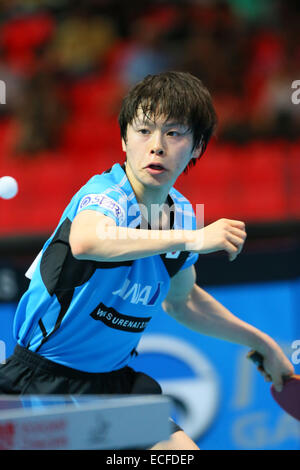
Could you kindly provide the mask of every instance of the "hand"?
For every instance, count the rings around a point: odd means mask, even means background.
[[[193,251],[201,254],[205,254],[222,250],[225,250],[229,255],[229,260],[232,261],[238,256],[242,249],[247,235],[246,234],[244,222],[222,218],[204,228],[197,231],[195,242],[187,243],[186,251]]]
[[[273,382],[276,391],[281,392],[284,382],[284,377],[290,376],[294,374],[294,368],[279,346],[273,341],[268,345],[267,350],[262,351],[263,361],[262,365],[258,366],[258,370],[264,377],[267,382]]]

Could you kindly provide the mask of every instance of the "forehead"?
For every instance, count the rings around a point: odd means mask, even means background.
[[[145,113],[143,109],[142,108],[138,108],[137,112],[133,120],[133,123],[139,123],[157,125],[161,126],[178,125],[186,126],[187,124],[185,120],[170,116],[167,116],[163,114],[155,113],[157,114],[149,113],[150,114]]]

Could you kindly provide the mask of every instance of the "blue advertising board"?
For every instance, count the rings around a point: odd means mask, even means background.
[[[197,443],[201,449],[214,450],[233,450],[264,449],[293,450],[300,449],[300,424],[283,412],[273,400],[269,392],[270,386],[256,370],[255,366],[246,358],[247,348],[193,332],[177,322],[162,311],[160,315],[153,318],[140,343],[137,357],[132,361],[131,366],[150,374],[160,382],[164,392],[174,398],[174,418]],[[296,373],[300,373],[300,280],[256,283],[217,287],[209,287],[205,289],[237,316],[272,336],[281,346],[294,365]],[[13,352],[14,342],[12,334],[12,325],[16,304],[0,304],[0,362]]]
[[[245,347],[198,334],[181,325],[164,313],[154,318],[140,344],[139,355],[134,361],[133,366],[150,374],[160,381],[164,392],[175,398],[174,416],[187,432],[198,444],[201,449],[215,450],[288,449],[300,449],[300,424],[281,410],[273,400],[269,392],[270,386],[257,371],[255,367],[246,357],[248,351]],[[300,281],[275,282],[219,287],[210,287],[205,289],[237,316],[268,334],[278,342],[294,365],[296,373],[300,373],[300,334],[299,313]]]

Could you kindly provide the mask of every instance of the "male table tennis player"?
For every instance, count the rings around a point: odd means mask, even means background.
[[[87,393],[111,394],[162,393],[156,381],[128,366],[143,332],[154,315],[159,313],[161,305],[168,314],[194,331],[247,346],[261,353],[264,358],[265,377],[273,382],[278,389],[282,386],[282,376],[292,374],[294,369],[278,345],[266,334],[239,319],[196,284],[194,264],[199,255],[224,249],[232,262],[241,251],[246,237],[244,222],[223,218],[201,229],[196,229],[196,218],[191,205],[173,186],[179,175],[187,168],[193,165],[204,152],[216,125],[216,117],[210,94],[200,81],[190,74],[179,72],[169,72],[147,77],[133,88],[124,99],[119,117],[123,149],[127,158],[123,165],[115,164],[107,171],[90,179],[73,198],[64,212],[54,233],[45,244],[28,289],[19,302],[15,317],[14,332],[17,342],[15,352],[0,369],[0,392],[24,394],[77,394]],[[154,449],[190,450],[199,448],[173,421],[170,441],[155,444]]]

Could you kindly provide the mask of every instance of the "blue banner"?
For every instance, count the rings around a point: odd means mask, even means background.
[[[144,334],[138,350],[139,354],[132,362],[132,367],[150,374],[160,382],[164,392],[174,398],[173,417],[197,443],[201,449],[213,450],[284,449],[300,449],[300,424],[281,410],[270,395],[270,386],[257,371],[255,366],[245,358],[248,350],[244,347],[194,333],[163,312],[152,319]],[[278,342],[294,365],[296,373],[300,373],[300,280],[215,287],[205,289],[237,316],[267,333]],[[0,304],[0,358],[1,362],[13,352],[14,345],[12,325],[16,304]]]
[[[161,383],[164,392],[175,398],[174,416],[177,421],[202,449],[214,450],[289,449],[300,449],[300,423],[281,410],[270,395],[270,386],[257,371],[255,366],[246,358],[248,350],[244,347],[201,335],[189,330],[163,312],[160,316],[152,320],[140,344],[139,355],[132,363],[135,368],[150,374]],[[299,313],[300,281],[287,281],[210,288],[205,289],[232,312],[243,320],[266,332],[278,342],[294,365],[296,373],[300,373],[300,342]]]

